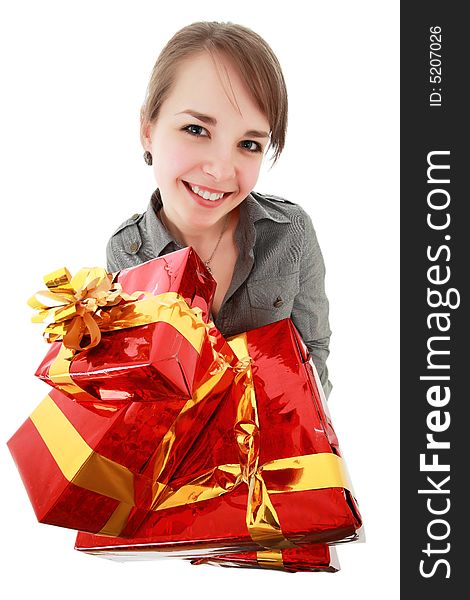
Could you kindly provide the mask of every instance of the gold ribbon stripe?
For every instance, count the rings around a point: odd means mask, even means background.
[[[132,472],[124,466],[98,454],[89,446],[54,402],[50,396],[46,397],[30,416],[33,423],[65,478],[77,486],[123,502],[129,505],[134,505],[134,478]]]
[[[257,551],[257,562],[259,566],[263,568],[285,570],[283,561],[282,552],[281,550],[264,550],[262,551]]]
[[[321,489],[337,487],[341,487],[352,491],[352,487],[344,461],[338,456],[332,453],[319,453],[290,458],[278,459],[265,463],[260,469],[270,494],[274,494],[286,492],[307,491],[314,489]],[[277,484],[280,475],[283,484]],[[286,483],[288,473],[290,480]]]
[[[268,477],[264,477],[264,464],[259,470],[265,482],[266,490],[269,494],[276,494],[286,492],[291,493],[336,487],[351,490],[351,485],[342,458],[332,453],[319,453],[295,457],[274,460],[266,463],[269,467],[268,471],[276,474],[283,482],[282,486],[278,485],[275,480],[270,482]],[[243,483],[242,470],[239,464],[226,464],[217,466],[178,488],[170,491],[153,510],[158,511],[212,499],[231,491]]]

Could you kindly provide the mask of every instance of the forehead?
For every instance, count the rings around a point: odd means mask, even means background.
[[[172,90],[162,106],[162,113],[170,115],[189,109],[214,117],[218,120],[223,118],[237,121],[241,121],[245,124],[249,121],[251,126],[269,128],[266,116],[261,112],[241,75],[232,63],[226,58],[219,56],[212,57],[207,51],[187,58],[178,66]]]

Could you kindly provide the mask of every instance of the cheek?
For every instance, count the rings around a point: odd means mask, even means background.
[[[184,146],[173,141],[163,147],[155,149],[155,173],[159,179],[174,179],[182,176],[194,167],[194,157],[187,150]]]
[[[257,161],[253,160],[251,164],[246,165],[246,166],[243,170],[243,179],[242,183],[244,190],[251,191],[255,186],[259,176],[261,165],[261,160]]]

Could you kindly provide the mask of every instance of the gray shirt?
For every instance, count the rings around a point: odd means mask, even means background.
[[[310,353],[317,369],[327,397],[331,389],[326,363],[331,332],[328,319],[328,302],[324,287],[325,268],[322,255],[310,217],[300,206],[279,197],[252,192],[240,205],[240,215],[235,237],[239,252],[231,283],[214,322],[223,335],[230,336],[290,317],[296,326]],[[181,248],[164,226],[156,214],[162,205],[160,194],[156,189],[146,211],[135,215],[120,225],[107,244],[107,257],[108,271],[116,271],[139,264]]]

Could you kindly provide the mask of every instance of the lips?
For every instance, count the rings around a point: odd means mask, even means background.
[[[181,180],[188,193],[193,200],[199,205],[205,207],[216,207],[223,203],[233,192],[225,192],[221,190],[216,190],[208,188],[201,186],[197,186],[201,189],[206,190],[212,193],[222,193],[224,194],[221,198],[214,200],[205,199],[191,190],[191,185],[195,186],[196,184],[189,184],[188,182]]]

